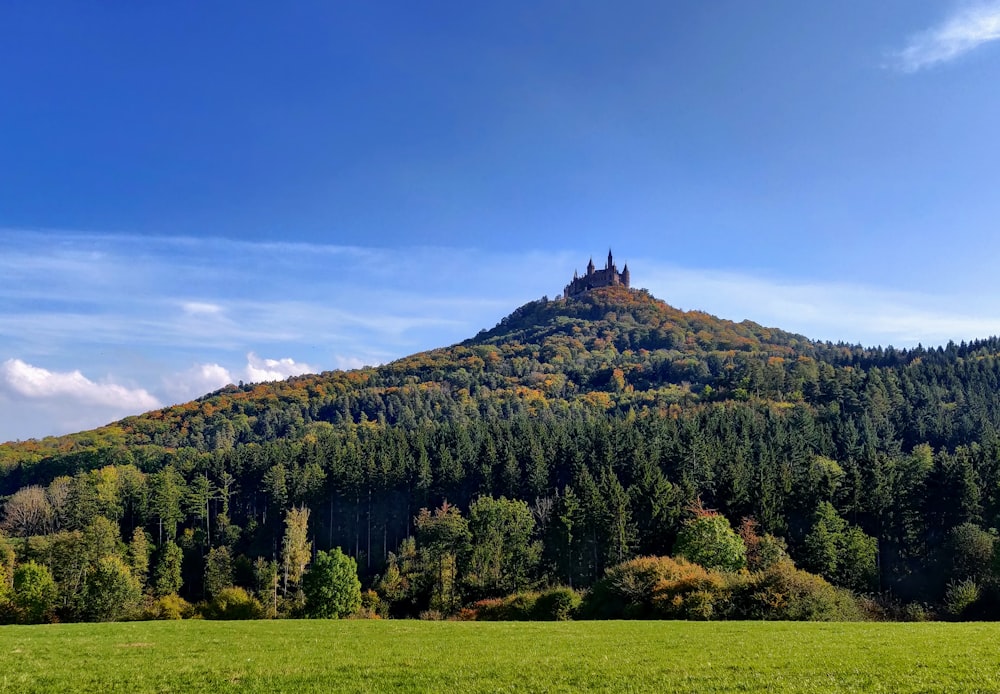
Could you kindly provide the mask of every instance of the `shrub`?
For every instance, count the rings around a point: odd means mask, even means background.
[[[149,598],[143,608],[142,619],[151,620],[178,620],[191,617],[194,612],[193,606],[181,597],[175,594],[169,594],[158,598]]]
[[[766,570],[752,575],[745,588],[740,611],[749,618],[779,620],[847,621],[860,620],[862,615],[856,599],[850,591],[834,587],[821,577],[796,568],[790,560],[781,560]]]
[[[981,591],[979,585],[970,578],[962,581],[949,583],[946,590],[944,603],[945,611],[954,618],[967,617],[981,597]]]
[[[708,576],[705,569],[684,559],[667,557],[640,557],[609,568],[604,576],[584,598],[580,610],[581,617],[596,619],[644,619],[662,617],[662,598],[654,602],[654,598],[670,584],[683,579]]]
[[[654,614],[658,617],[673,619],[706,620],[729,616],[734,612],[732,596],[734,584],[737,580],[737,575],[708,571],[696,564],[686,564],[684,575],[673,578],[662,579],[654,589],[653,600]]]
[[[531,613],[531,619],[542,621],[563,621],[571,619],[581,604],[582,599],[579,593],[568,587],[558,586],[544,591],[538,595]]]
[[[222,588],[211,601],[201,604],[200,609],[201,614],[207,619],[218,620],[238,620],[261,619],[264,615],[264,609],[260,602],[241,587]]]
[[[376,591],[369,589],[361,593],[361,603],[359,616],[371,619],[380,619],[388,616],[389,604],[383,601]]]

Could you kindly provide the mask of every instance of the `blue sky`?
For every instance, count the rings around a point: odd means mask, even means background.
[[[303,372],[373,364],[469,337],[532,298],[555,295],[591,254],[600,262],[610,244],[635,281],[674,305],[777,326],[816,338],[885,345],[935,344],[1000,334],[1000,289],[995,286],[1000,221],[1000,1],[747,2],[263,3],[83,3],[54,1],[0,5],[0,440],[69,432],[201,394],[231,381],[266,380]]]

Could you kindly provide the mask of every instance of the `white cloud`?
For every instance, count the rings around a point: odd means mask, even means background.
[[[373,361],[366,361],[358,357],[352,356],[336,356],[334,359],[334,363],[337,369],[348,370],[360,369],[373,364]]]
[[[899,69],[905,72],[913,72],[952,60],[986,43],[1000,39],[1000,3],[995,0],[966,7],[950,17],[940,25],[914,35],[909,40],[905,48],[893,54],[893,63]]]
[[[197,364],[186,370],[164,379],[163,388],[176,402],[186,401],[216,390],[236,381],[228,369],[216,363],[206,363],[204,364]]]
[[[111,407],[129,411],[154,409],[160,406],[159,401],[146,390],[139,388],[130,388],[110,382],[99,383],[89,380],[78,370],[70,372],[55,372],[29,364],[19,359],[8,359],[0,367],[0,383],[13,393],[29,399],[71,399],[79,403]]]
[[[290,358],[275,359],[261,358],[252,352],[247,355],[247,362],[246,373],[248,382],[258,382],[283,380],[290,377],[307,373],[315,373],[316,369],[304,363],[296,362]]]

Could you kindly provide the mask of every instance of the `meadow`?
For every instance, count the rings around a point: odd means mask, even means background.
[[[48,625],[0,627],[0,692],[220,692],[545,691],[670,692],[1000,692],[1000,625],[927,623],[615,622],[511,623],[309,620],[305,621],[217,622],[202,621]]]

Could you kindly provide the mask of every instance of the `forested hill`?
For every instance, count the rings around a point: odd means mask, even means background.
[[[494,328],[456,346],[420,353],[378,368],[297,377],[278,383],[227,387],[193,402],[132,417],[90,432],[0,446],[0,495],[13,495],[6,503],[8,533],[27,535],[81,528],[96,514],[117,522],[124,539],[143,526],[156,544],[186,534],[193,574],[208,548],[224,543],[235,556],[271,558],[277,554],[285,511],[303,505],[311,509],[310,531],[318,549],[338,546],[355,556],[366,577],[384,570],[387,557],[412,533],[417,511],[450,502],[463,512],[481,495],[523,500],[532,506],[543,554],[530,580],[590,585],[612,564],[640,554],[668,554],[693,501],[718,510],[734,523],[752,517],[763,530],[784,538],[794,559],[837,582],[861,590],[889,590],[904,597],[938,601],[949,581],[986,581],[1000,506],[1000,364],[998,339],[932,349],[894,350],[815,342],[799,335],[673,308],[644,292],[609,286],[570,300],[532,302],[518,309]],[[819,526],[844,539],[849,527],[878,542],[878,572],[851,566],[850,547],[835,542],[820,552],[810,540]],[[38,526],[14,527],[8,517],[15,491],[34,485],[46,490],[48,510]]]

